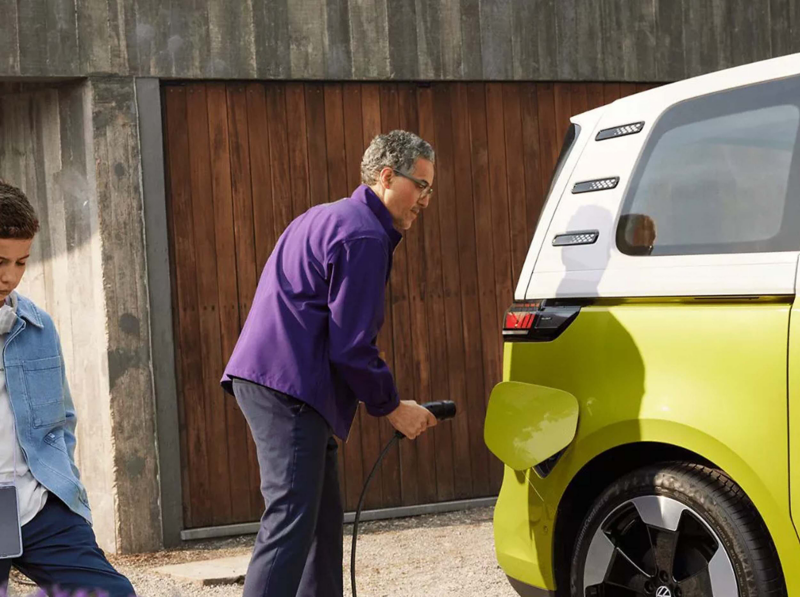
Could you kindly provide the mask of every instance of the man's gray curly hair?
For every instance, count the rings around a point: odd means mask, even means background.
[[[372,185],[377,181],[379,174],[384,167],[389,167],[404,173],[411,173],[417,158],[423,158],[433,163],[435,159],[434,151],[430,144],[413,133],[402,130],[394,130],[387,134],[378,135],[372,141],[363,156],[361,166],[361,177],[364,184]]]

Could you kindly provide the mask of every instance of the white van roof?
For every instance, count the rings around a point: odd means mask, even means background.
[[[708,263],[722,278],[709,277],[707,268],[699,268],[695,274],[686,270],[680,275],[696,275],[696,281],[670,281],[664,277],[668,261],[682,262],[682,258],[658,257],[661,267],[655,268],[652,261],[631,260],[617,254],[612,229],[602,231],[597,245],[568,253],[579,260],[568,266],[563,263],[561,248],[551,246],[552,235],[563,233],[573,226],[585,225],[583,214],[605,209],[609,226],[619,207],[637,158],[654,124],[662,113],[673,105],[692,98],[743,86],[800,75],[800,53],[728,69],[662,86],[619,99],[608,105],[575,116],[570,120],[581,127],[581,132],[553,187],[552,194],[545,205],[515,292],[515,300],[583,295],[587,288],[601,296],[623,296],[654,292],[661,296],[688,293],[701,295],[719,288],[723,294],[745,293],[749,290],[737,278],[746,272],[735,267],[736,256],[714,255],[708,257]],[[794,292],[794,275],[789,279],[788,273],[797,265],[796,257],[761,254],[750,256],[756,270],[747,272],[762,289],[778,294]],[[601,179],[612,175],[621,177],[619,187],[602,193],[571,194],[572,185],[581,180]],[[594,143],[598,130],[639,122],[646,122],[643,134],[629,135],[611,143]],[[574,271],[574,286],[565,277],[566,271]],[[779,272],[771,274],[764,261],[775,265]],[[641,282],[639,290],[632,290],[636,280]],[[768,278],[756,280],[754,273]],[[677,275],[681,267],[671,269]]]

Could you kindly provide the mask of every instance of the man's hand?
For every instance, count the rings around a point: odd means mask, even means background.
[[[427,429],[436,425],[438,421],[433,414],[413,400],[403,400],[396,409],[386,416],[392,426],[406,437],[413,440]]]

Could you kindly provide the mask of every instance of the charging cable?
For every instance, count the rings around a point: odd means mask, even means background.
[[[370,483],[385,456],[392,447],[400,440],[406,437],[402,434],[398,430],[386,445],[377,459],[363,486],[355,514],[353,529],[353,535],[351,553],[351,581],[352,597],[357,597],[356,582],[356,552],[359,521],[365,497]],[[427,402],[420,405],[428,410],[439,420],[444,420],[453,418],[456,414],[457,410],[455,402],[450,401]]]

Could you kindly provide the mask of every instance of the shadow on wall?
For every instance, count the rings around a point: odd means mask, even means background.
[[[88,84],[81,82],[69,82],[45,86],[41,84],[0,84],[0,177],[24,191],[37,211],[41,224],[41,230],[34,245],[33,264],[45,266],[53,260],[70,253],[91,241],[97,226],[87,173],[90,166],[87,141]],[[32,289],[39,285],[38,277],[46,274],[35,265],[25,281],[26,287]]]

